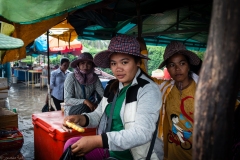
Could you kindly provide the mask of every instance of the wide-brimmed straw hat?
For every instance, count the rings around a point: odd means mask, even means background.
[[[71,66],[72,68],[76,68],[78,66],[79,62],[84,61],[91,61],[93,63],[93,67],[95,67],[96,66],[93,61],[93,58],[91,54],[87,52],[83,52],[85,53],[81,53],[76,60],[75,60],[71,62]]]
[[[24,44],[22,40],[20,39],[11,37],[4,34],[0,33],[0,50],[7,50],[16,49],[22,47]]]
[[[97,54],[94,58],[94,62],[96,65],[97,66],[103,68],[110,68],[110,59],[109,59],[112,53],[122,53],[129,54],[131,55],[140,57],[145,59],[149,59],[148,57],[144,56],[140,53],[140,47],[139,43],[136,38],[131,36],[125,35],[119,35],[117,36],[112,38],[108,47],[108,50],[102,51]]]
[[[173,41],[169,44],[168,44],[165,50],[164,55],[164,61],[160,64],[159,69],[160,69],[166,65],[166,61],[172,56],[175,54],[181,54],[187,56],[189,59],[189,63],[192,65],[198,65],[200,63],[200,59],[194,52],[187,50],[185,46],[182,42],[177,41]]]

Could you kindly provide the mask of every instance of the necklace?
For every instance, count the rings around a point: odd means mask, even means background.
[[[182,82],[179,82],[178,85],[178,87],[177,87],[180,93],[179,96],[179,97],[181,101],[182,93]]]
[[[182,90],[188,88],[190,85],[192,81],[191,79],[188,84],[183,88],[183,83],[181,82],[178,83],[178,85],[176,85],[180,93],[180,99],[181,101],[182,94]]]

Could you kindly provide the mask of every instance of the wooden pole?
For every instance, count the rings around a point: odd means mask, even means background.
[[[193,145],[193,160],[209,160],[230,159],[229,157],[232,145],[233,114],[238,90],[240,86],[240,44],[239,46],[240,38],[240,20],[239,22],[240,12],[239,8],[240,4],[240,1],[230,0],[225,1],[219,0],[214,0],[212,14],[211,22],[206,53],[204,59],[195,98],[195,103]]]
[[[140,5],[140,0],[136,0],[136,7],[137,11],[138,25],[138,36],[140,39],[142,32],[142,19]]]

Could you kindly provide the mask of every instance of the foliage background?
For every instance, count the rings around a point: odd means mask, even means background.
[[[151,60],[148,61],[148,72],[150,76],[152,72],[152,71],[158,69],[158,67],[163,60],[163,56],[165,48],[166,47],[156,46],[147,46],[148,52],[149,52],[148,55]],[[83,46],[84,46],[82,52],[88,52],[92,54],[94,56],[93,57],[99,52],[103,50],[106,50],[109,44],[109,41],[97,40],[93,41],[89,40],[80,40]],[[66,57],[70,59],[70,62],[78,58],[70,53],[68,54],[62,55],[58,55],[54,57],[50,57],[50,64],[55,65],[59,65],[60,60],[62,57]],[[46,55],[44,59],[42,55],[35,58],[31,58],[31,56],[27,56],[26,58],[21,61],[24,62],[28,62],[26,63],[31,64],[35,61],[36,62],[44,61],[43,62],[47,63],[47,57]],[[192,51],[195,52],[203,61],[204,56],[204,52]],[[100,68],[104,71],[110,74],[112,74],[111,70],[110,69],[106,69]],[[72,70],[72,68],[68,68],[71,70]]]

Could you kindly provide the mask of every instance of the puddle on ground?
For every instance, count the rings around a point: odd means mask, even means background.
[[[10,109],[17,108],[18,116],[18,121],[19,129],[23,135],[24,137],[24,143],[21,152],[25,159],[26,160],[33,160],[34,158],[34,142],[33,127],[34,127],[32,123],[32,114],[41,112],[41,110],[45,103],[45,99],[47,94],[47,89],[46,87],[42,89],[38,88],[35,88],[31,86],[27,86],[23,83],[16,83],[18,84],[13,84],[9,91],[9,97],[8,95]]]

